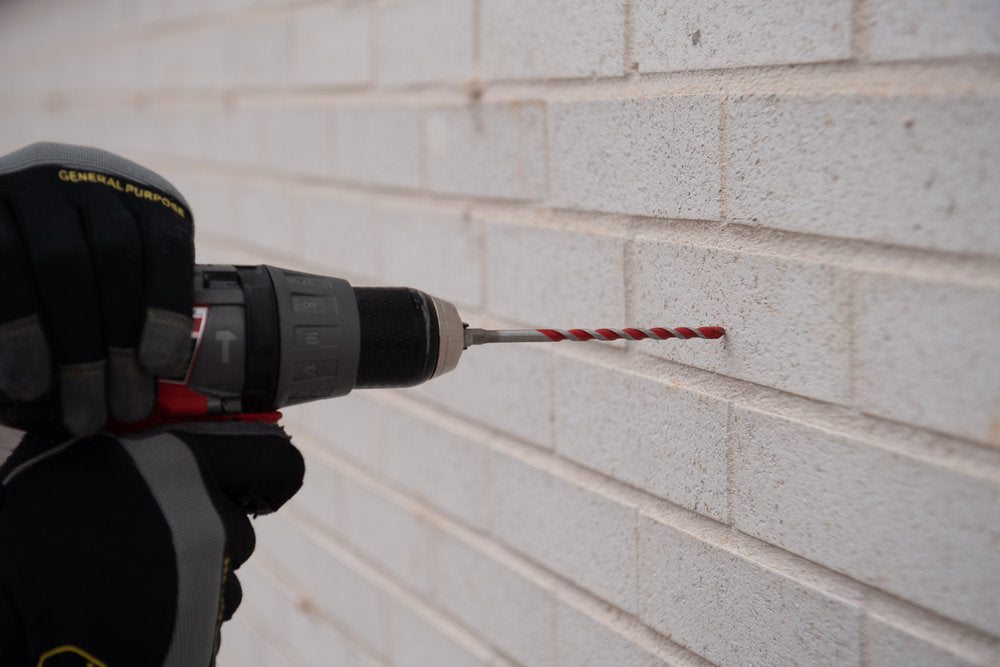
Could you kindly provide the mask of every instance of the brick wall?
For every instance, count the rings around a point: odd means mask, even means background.
[[[100,145],[152,166],[176,183],[194,204],[201,261],[268,262],[339,275],[357,284],[406,284],[452,300],[474,325],[726,325],[725,343],[570,344],[471,349],[453,374],[411,391],[369,391],[289,410],[286,419],[309,463],[307,486],[283,514],[258,520],[259,552],[242,573],[247,599],[224,635],[224,665],[350,665],[955,664],[1000,664],[1000,168],[1000,6],[992,0],[769,0],[732,6],[703,0],[425,0],[324,2],[279,0],[0,0],[0,150],[45,138]]]

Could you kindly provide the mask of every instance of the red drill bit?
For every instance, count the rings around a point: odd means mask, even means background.
[[[499,330],[465,329],[465,346],[499,342],[556,342],[564,340],[579,341],[597,340],[601,341],[626,340],[641,340],[645,339],[664,340],[673,338],[686,339],[718,339],[725,335],[725,329],[719,325],[693,328],[684,327],[672,328],[662,328],[658,327],[647,329],[632,328],[618,329],[573,329]]]

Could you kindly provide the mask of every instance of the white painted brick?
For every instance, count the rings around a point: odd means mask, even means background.
[[[340,277],[346,271],[353,283],[366,278],[371,281],[378,272],[378,223],[376,206],[368,200],[344,198],[313,191],[296,197],[294,201],[295,213],[301,228],[304,241],[298,256],[314,267],[314,271]]]
[[[750,3],[720,3],[714,0],[637,0],[635,11],[636,32],[635,55],[641,72],[672,71],[845,60],[851,57],[852,0],[767,0]]]
[[[636,609],[636,508],[607,496],[577,480],[563,478],[554,470],[543,468],[494,450],[492,460],[491,506],[493,514],[493,532],[497,538],[541,564],[621,608],[634,613]]]
[[[618,76],[623,75],[625,19],[625,3],[609,1],[592,3],[563,0],[540,2],[533,0],[507,0],[503,2],[484,2],[480,8],[482,76],[487,79],[551,78],[601,76]]]
[[[254,606],[245,612],[252,627],[259,628],[273,652],[284,657],[291,664],[305,663],[310,665],[331,664],[347,664],[348,652],[343,638],[337,630],[323,619],[316,608],[304,603],[305,596],[284,582],[279,580],[279,575],[264,568],[242,568],[239,572],[245,602]],[[262,661],[258,656],[257,661],[262,667],[270,663]],[[238,615],[245,613],[241,606]]]
[[[472,75],[474,64],[474,0],[393,0],[379,6],[377,18],[377,76],[379,83],[387,85],[409,84],[469,79]]]
[[[339,110],[336,119],[337,176],[346,181],[406,188],[417,188],[421,184],[422,112],[415,108],[397,107],[352,107]]]
[[[372,12],[370,3],[357,1],[307,9],[297,12],[291,22],[290,56],[289,61],[289,82],[294,84],[343,86],[364,84],[371,79],[370,40]]]
[[[307,608],[314,607],[346,629],[371,649],[383,653],[391,643],[387,622],[387,601],[379,588],[356,563],[344,558],[342,553],[331,551],[317,541],[316,535],[286,511],[260,527],[261,520],[255,521],[255,529],[261,538],[257,548],[267,555],[268,561],[280,565],[282,572],[302,595],[299,603]]]
[[[286,21],[282,19],[254,20],[239,24],[226,31],[222,37],[222,46],[225,54],[223,62],[226,71],[220,72],[224,77],[223,84],[258,87],[278,85],[284,82],[287,75],[288,47],[288,33]]]
[[[485,345],[471,348],[464,352],[457,369],[424,385],[405,391],[429,400],[445,409],[542,447],[551,447],[551,373],[549,367],[551,355],[536,346],[524,345]]]
[[[409,606],[397,602],[389,606],[389,622],[392,629],[393,640],[389,658],[395,667],[424,667],[433,665],[461,667],[484,667],[490,664],[491,651],[483,645],[469,640],[467,635],[458,632],[437,620],[418,613]]]
[[[508,199],[536,199],[544,197],[546,185],[545,130],[545,114],[543,106],[537,103],[512,102],[503,104],[480,104],[451,108],[435,108],[427,113],[427,175],[429,189],[441,192]]]
[[[486,553],[450,534],[442,533],[436,546],[434,603],[493,646],[520,663],[543,667],[555,664],[555,599],[551,589],[505,559],[492,553]]]
[[[1000,293],[995,289],[921,280],[908,276],[866,274],[858,278],[855,333],[856,347],[855,398],[858,408],[871,413],[1000,446],[1000,375],[995,371],[1000,365],[1000,353],[991,334],[1000,328]],[[956,334],[946,343],[930,332],[946,323],[955,327]]]
[[[278,264],[287,263],[281,260],[290,256],[296,256],[303,243],[299,228],[290,218],[293,211],[292,200],[287,190],[278,188],[252,187],[245,185],[232,189],[233,220],[225,226],[228,233],[268,253],[268,262]]]
[[[907,58],[927,58],[1000,53],[1000,11],[993,0],[922,0],[918,2],[903,0],[876,0],[870,7],[871,34],[870,51],[873,58],[881,60],[893,60]]]
[[[866,617],[866,648],[867,664],[873,667],[892,667],[898,665],[906,665],[910,667],[966,667],[988,664],[993,656],[978,656],[966,657],[948,647],[936,643],[918,633],[911,632],[877,616]],[[966,652],[963,647],[958,649],[962,654]]]
[[[381,470],[387,481],[394,487],[417,497],[418,501],[474,527],[487,530],[489,517],[489,450],[487,445],[434,423],[435,415],[428,411],[405,411],[398,408],[386,416],[383,432],[384,466]]]
[[[559,103],[549,105],[550,178],[551,200],[554,206],[686,219],[716,219],[720,217],[719,100],[714,96],[678,96],[668,98]]]
[[[387,419],[387,407],[374,400],[370,392],[359,390],[346,396],[292,406],[284,411],[292,434],[301,431],[305,437],[308,433],[308,443],[311,449],[333,452],[371,470],[379,470],[383,467],[382,438],[383,426]]]
[[[381,207],[377,213],[381,222],[381,263],[380,282],[413,287],[437,297],[459,304],[478,306],[482,300],[482,260],[480,223],[471,219],[468,215],[457,212]]]
[[[256,113],[256,124],[255,141],[258,152],[257,162],[267,171],[278,170],[298,175],[327,176],[333,169],[332,149],[333,145],[333,132],[329,113],[325,109],[296,106],[262,109]]]
[[[634,278],[631,310],[641,326],[687,326],[720,325],[727,327],[727,335],[719,341],[671,341],[639,348],[644,352],[776,388],[843,404],[849,399],[850,337],[844,334],[844,324],[848,321],[850,292],[848,279],[832,266],[769,255],[760,255],[658,240],[639,235],[631,263]]]
[[[640,619],[656,630],[714,663],[725,665],[748,664],[858,664],[860,655],[860,611],[848,602],[732,551],[718,548],[698,535],[672,526],[644,513],[639,520]]]
[[[1000,205],[1000,150],[995,139],[1000,133],[1000,100],[996,97],[809,95],[749,95],[731,99],[729,117],[730,209],[733,220],[798,231],[958,251],[1000,253],[1000,239],[992,222]]]
[[[734,420],[731,480],[733,492],[733,525],[743,531],[928,608],[996,634],[1000,631],[1000,570],[995,566],[1000,560],[1000,480],[977,477],[841,435],[765,413],[738,408]]]
[[[627,632],[611,626],[606,618],[601,618],[591,610],[561,598],[557,610],[557,638],[558,664],[564,667],[601,667],[613,665],[617,667],[660,667],[668,662],[663,656],[645,646]]]
[[[671,383],[619,370],[613,367],[565,358],[555,365],[555,443],[558,454],[692,510],[723,521],[727,520],[727,487],[726,442],[728,404]]]
[[[485,228],[487,302],[491,313],[525,322],[534,327],[584,328],[625,326],[624,237],[620,235],[535,227],[489,220]]]
[[[315,502],[301,509],[323,523],[351,545],[371,562],[390,574],[409,588],[423,592],[428,591],[431,562],[430,528],[417,506],[402,501],[398,496],[389,496],[385,492],[358,478],[349,470],[334,468],[330,461],[312,456],[308,473],[311,484],[336,489],[339,506],[333,507]]]

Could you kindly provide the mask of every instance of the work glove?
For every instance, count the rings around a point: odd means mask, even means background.
[[[161,176],[133,162],[99,149],[52,143],[37,143],[0,158],[0,283],[4,288],[0,306],[0,395],[4,395],[0,421],[19,428],[35,430],[59,424],[72,435],[95,434],[110,416],[121,422],[137,422],[150,414],[155,402],[155,376],[172,376],[182,369],[189,351],[192,325],[193,225],[189,207],[179,192]]]
[[[222,622],[230,618],[241,601],[241,589],[233,572],[250,556],[256,542],[247,514],[263,514],[277,509],[301,487],[304,470],[303,459],[280,427],[253,423],[199,424],[127,437],[106,434],[54,443],[44,436],[29,434],[0,469],[0,664],[9,667],[79,665],[207,666],[214,662]]]

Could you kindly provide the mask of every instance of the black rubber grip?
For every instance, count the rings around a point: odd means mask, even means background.
[[[417,385],[431,378],[437,365],[440,341],[437,316],[431,297],[421,291],[409,288],[354,288],[359,315],[361,335],[360,356],[355,388],[407,387]]]

